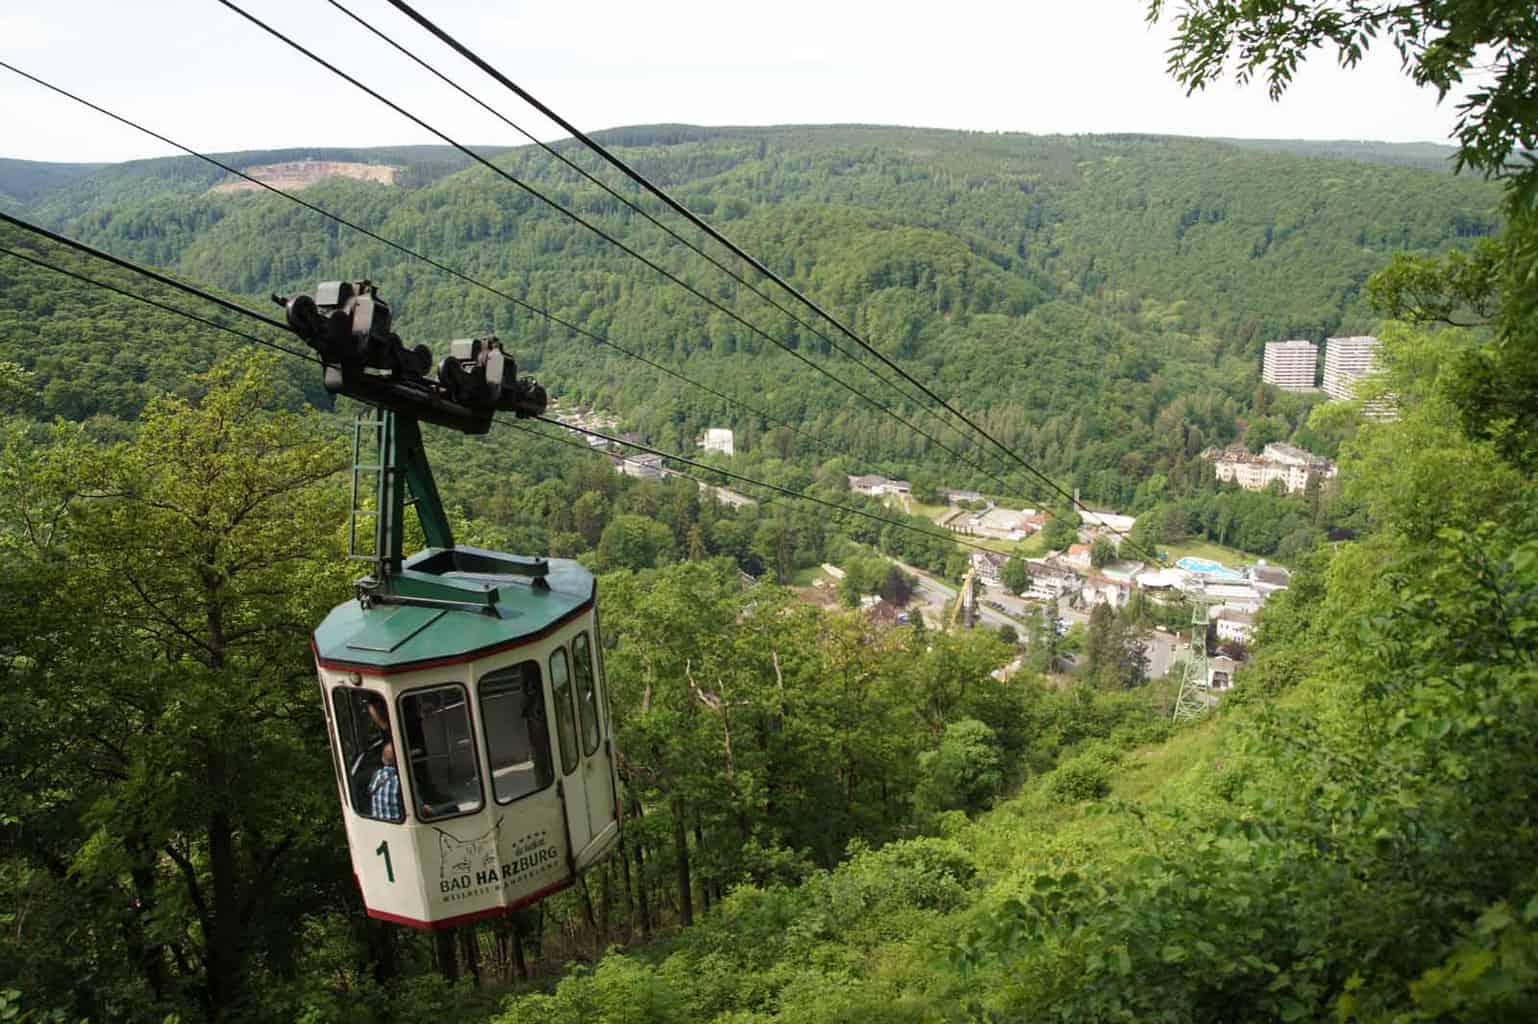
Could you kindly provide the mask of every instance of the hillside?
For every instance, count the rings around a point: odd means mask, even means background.
[[[1276,338],[1369,332],[1377,321],[1360,294],[1362,282],[1392,254],[1467,245],[1497,229],[1496,191],[1485,183],[1412,169],[1255,152],[1213,142],[1147,137],[1039,137],[854,126],[720,129],[657,125],[605,132],[622,155],[958,403],[1004,439],[1105,502],[1127,503],[1144,475],[1181,476],[1185,450],[1233,440],[1248,428],[1262,343]],[[935,445],[956,437],[887,391],[881,398],[909,416],[908,429],[776,351],[770,341],[700,303],[482,167],[455,171],[457,156],[424,149],[234,155],[239,164],[309,156],[402,165],[400,189],[330,179],[312,187],[306,198],[730,394],[835,440],[866,468],[944,472],[954,485],[1026,488],[961,465]],[[380,283],[410,338],[432,342],[493,329],[511,342],[521,364],[571,401],[610,406],[659,444],[686,446],[704,426],[731,426],[751,437],[774,426],[635,367],[627,360],[270,195],[204,195],[222,176],[186,158],[112,166],[35,196],[26,213],[79,238],[264,303],[268,294],[311,288],[317,278],[367,276]],[[680,275],[784,344],[879,392],[884,389],[816,336],[725,279],[588,184],[527,146],[498,157],[498,163]],[[0,355],[29,367],[46,364],[73,331],[55,318],[39,345],[28,324],[0,329]],[[1281,434],[1298,436],[1307,408],[1282,408]],[[135,377],[133,347],[122,347],[113,372]],[[43,410],[76,417],[93,411],[90,399]],[[1335,438],[1299,437],[1329,453]],[[190,342],[186,365],[207,365]]]
[[[909,584],[885,557],[955,581],[968,563],[951,542],[787,500],[728,508],[703,498],[694,479],[622,477],[604,456],[509,419],[486,437],[429,441],[457,538],[479,546],[576,558],[599,574],[602,711],[618,750],[626,843],[572,886],[514,914],[427,936],[365,918],[336,807],[341,777],[306,638],[358,573],[345,556],[351,406],[320,394],[315,367],[0,255],[0,590],[9,613],[0,622],[0,1018],[41,1019],[594,1024],[946,1024],[964,1021],[1526,1021],[1538,988],[1538,876],[1532,851],[1538,742],[1538,501],[1524,420],[1503,414],[1495,344],[1532,338],[1528,298],[1501,296],[1507,321],[1468,330],[1380,322],[1363,285],[1395,255],[1502,251],[1501,195],[1490,183],[1428,170],[1157,137],[1047,138],[855,126],[741,129],[644,126],[606,134],[622,153],[1063,482],[1131,514],[1153,544],[1200,535],[1282,555],[1297,573],[1262,609],[1252,651],[1214,715],[1191,726],[1171,722],[1176,681],[1144,679],[1146,604],[1092,608],[1087,628],[1061,630],[1055,601],[1012,630],[952,630],[807,603],[786,583],[824,562],[846,567],[841,602]],[[706,308],[505,183],[432,150],[240,155],[241,166],[313,159],[404,168],[397,182],[317,180],[304,197],[762,409],[748,413],[263,193],[208,193],[218,177],[181,160],[26,175],[26,216],[271,310],[269,297],[339,276],[378,280],[409,342],[496,330],[569,408],[594,405],[657,444],[690,451],[704,426],[736,429],[732,469],[879,516],[898,513],[849,489],[849,472],[908,473],[916,496],[946,484],[1037,501],[1032,479],[956,439],[902,398],[875,410],[774,348],[854,373],[823,336],[714,275],[613,199],[523,148],[496,159],[718,302]],[[1270,338],[1378,331],[1398,420],[1363,423],[1353,407],[1257,386],[1260,345]],[[1219,488],[1200,450],[1237,439],[1252,447],[1287,438],[1340,458],[1339,486],[1287,496]],[[471,711],[480,681],[435,663],[426,686],[458,686],[476,806],[517,818],[521,807],[484,788]],[[181,307],[189,300],[8,230],[3,247]],[[544,701],[555,692],[556,654],[526,730],[533,765],[553,748]],[[1495,283],[1457,278],[1469,303],[1491,302]],[[575,772],[575,730],[560,735],[562,779]],[[362,850],[394,874],[384,830]],[[429,847],[466,838],[415,829]]]

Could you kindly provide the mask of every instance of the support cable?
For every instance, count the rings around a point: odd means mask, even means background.
[[[551,199],[538,190],[432,126],[283,33],[246,11],[231,0],[216,0],[222,5],[427,131],[451,145],[487,168],[563,214],[765,340],[774,345],[914,432],[957,460],[970,466],[1004,486],[1009,486],[999,475],[968,458],[921,429],[883,403],[859,390],[792,347],[777,339],[726,306],[594,224]]]
[[[0,246],[1,253],[138,302],[179,315],[261,346],[316,363],[321,361],[315,356],[271,342],[196,314],[126,290],[57,265],[32,255]]]
[[[834,511],[851,514],[927,537],[983,551],[993,550],[950,534],[928,529],[820,498],[706,464],[693,459],[589,429],[570,425],[548,416],[540,415],[533,418],[566,430],[570,430],[726,477],[750,486],[761,487],[793,499],[808,501]],[[65,269],[0,248],[0,252],[6,252],[75,279],[165,310],[307,361],[318,362],[313,356],[279,346],[228,328],[189,312],[145,298]],[[64,242],[74,245],[88,254],[156,280],[172,284],[184,291],[209,301],[228,306],[255,318],[267,321],[267,317],[231,304],[211,293],[192,286],[170,281],[156,272],[61,237]],[[24,222],[16,222],[19,226],[51,235]]]
[[[553,146],[534,135],[474,94],[430,63],[337,0],[326,0],[329,4],[369,32],[515,131],[558,161],[690,250],[779,312],[863,369],[942,426],[975,445],[976,440],[899,386],[896,382],[842,347],[813,323],[803,318],[745,277],[568,157]]]
[[[291,333],[286,323],[254,311],[209,292],[183,283],[158,272],[138,265],[88,245],[0,212],[0,221],[7,223],[103,261],[148,277],[158,282],[261,322],[282,331],[287,335]],[[259,344],[308,359],[313,357],[269,341],[251,338]],[[191,316],[183,311],[162,305],[161,308]],[[124,294],[121,290],[102,283],[104,288]],[[211,325],[226,329],[214,322],[204,320]],[[143,298],[152,305],[161,305]],[[70,273],[61,269],[61,273]]]
[[[931,530],[810,495],[712,466],[694,459],[590,429],[571,425],[540,414],[531,418],[622,446],[723,476],[748,485],[765,488],[787,497],[808,501],[832,510],[856,515],[933,539],[943,540],[980,551],[998,554],[994,549],[962,539],[954,534]]]
[[[33,75],[1,59],[1,67],[196,158],[383,244],[398,252],[427,264],[453,277],[489,293],[578,335],[610,348],[774,424],[783,426],[826,451],[837,453],[841,450],[835,445],[784,420],[658,363],[609,339],[447,265],[289,192],[265,182],[211,156],[195,150],[149,128]]]
[[[1093,513],[1075,497],[1017,453],[997,439],[815,302],[633,168],[476,54],[404,0],[387,0],[391,5],[498,82],[538,110],[618,170],[798,300],[970,428],[1080,511]],[[1148,556],[1154,563],[1160,564],[1164,561],[1134,542],[1121,531],[1107,527],[1136,551]]]

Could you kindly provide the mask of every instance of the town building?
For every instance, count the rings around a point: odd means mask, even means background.
[[[1213,462],[1217,479],[1226,482],[1235,482],[1245,489],[1261,491],[1276,481],[1281,481],[1290,494],[1304,491],[1311,479],[1329,479],[1337,472],[1332,461],[1288,444],[1277,442],[1266,445],[1260,454],[1252,453],[1239,443],[1224,449],[1209,448],[1201,454],[1203,458]]]
[[[1002,567],[1008,560],[1008,556],[1002,553],[989,551],[973,551],[970,556],[971,565],[977,576],[983,583],[993,586],[1000,585]]]
[[[911,483],[904,480],[893,480],[877,475],[864,475],[858,476],[850,475],[848,479],[851,492],[872,496],[895,495],[911,495]]]
[[[619,459],[617,465],[618,471],[624,475],[640,479],[658,479],[663,475],[662,456],[650,454],[639,454]]]
[[[1248,569],[1248,575],[1253,588],[1264,597],[1276,591],[1287,589],[1290,583],[1290,572],[1284,568],[1260,563]]]
[[[755,499],[725,487],[714,486],[699,480],[699,488],[702,494],[712,498],[717,503],[735,509],[741,509],[745,507],[755,506],[759,503]]]
[[[983,500],[982,494],[976,491],[938,488],[936,493],[945,501],[950,504],[957,504],[961,502],[975,502]]]
[[[1131,530],[1135,522],[1135,517],[1108,512],[1082,509],[1080,515],[1082,526],[1092,530],[1102,529],[1109,532],[1120,534],[1126,534]]]
[[[1124,607],[1129,599],[1132,588],[1130,580],[1117,579],[1107,575],[1097,573],[1089,576],[1082,585],[1081,594],[1084,605],[1088,607],[1102,603],[1107,604],[1116,609]]]
[[[1215,626],[1217,639],[1221,642],[1238,642],[1248,644],[1253,639],[1254,627],[1254,613],[1227,607],[1218,607],[1214,612],[1211,620]]]
[[[1207,659],[1207,667],[1208,673],[1207,682],[1209,690],[1222,692],[1231,689],[1233,685],[1234,675],[1240,663],[1226,655],[1215,655]]]
[[[995,506],[984,512],[965,517],[962,524],[970,534],[1005,540],[1019,541],[1025,539],[1026,533],[1022,527],[1023,522],[1034,509],[1016,510]]]
[[[1082,583],[1078,574],[1056,559],[1028,559],[1025,564],[1030,577],[1029,587],[1023,596],[1032,599],[1044,601],[1059,599],[1081,589]]]
[[[1079,543],[1069,545],[1064,559],[1069,565],[1082,571],[1088,571],[1091,566],[1091,545]]]
[[[1317,366],[1317,345],[1306,340],[1289,340],[1267,343],[1264,351],[1262,381],[1283,390],[1301,392],[1314,391]]]
[[[723,428],[710,428],[705,431],[704,437],[697,444],[708,452],[713,452],[730,456],[734,455],[734,435],[732,430]]]
[[[1327,338],[1322,388],[1330,398],[1341,400],[1355,399],[1358,383],[1376,371],[1380,344],[1379,339],[1369,336]]]

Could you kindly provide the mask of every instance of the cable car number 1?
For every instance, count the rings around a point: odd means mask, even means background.
[[[384,858],[388,882],[393,884],[395,880],[387,841],[382,841],[375,850],[376,855],[383,856]]]

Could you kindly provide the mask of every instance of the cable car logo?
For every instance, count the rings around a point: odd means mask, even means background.
[[[497,849],[502,818],[498,818],[491,828],[480,836],[469,840],[462,840],[439,828],[435,829],[439,834],[440,856],[440,880],[448,879],[451,875],[469,875],[474,871],[484,872],[495,867],[497,860]]]
[[[440,862],[440,894],[446,901],[455,901],[482,894],[493,888],[513,886],[534,875],[559,865],[561,858],[560,851],[548,840],[548,831],[542,830],[528,834],[515,842],[509,858],[502,860],[500,856],[500,829],[503,820],[499,818],[493,826],[479,836],[471,839],[461,839],[435,826],[439,836]]]

